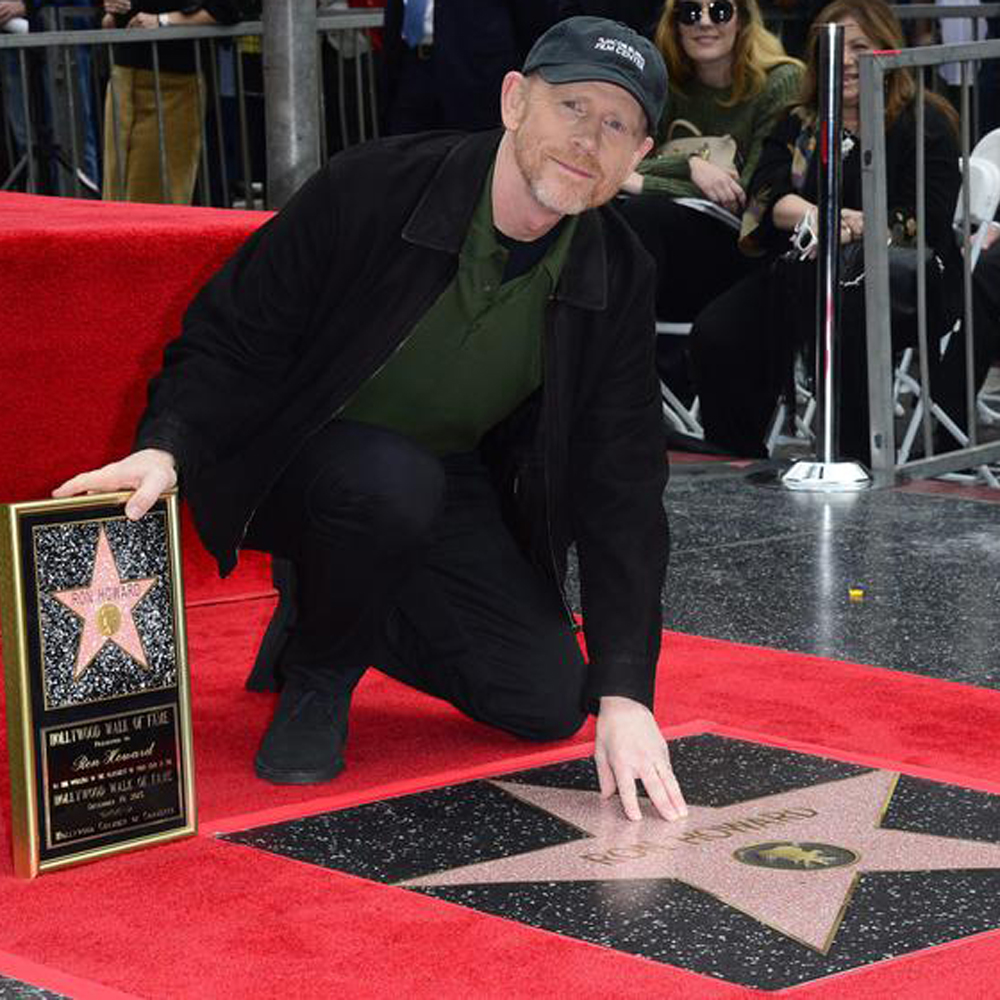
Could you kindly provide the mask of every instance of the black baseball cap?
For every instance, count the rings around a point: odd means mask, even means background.
[[[637,100],[646,115],[650,133],[655,132],[666,99],[668,78],[666,67],[661,55],[653,43],[624,24],[608,19],[586,16],[575,16],[556,23],[538,39],[528,54],[522,69],[524,75],[538,72],[547,83],[556,84],[590,81],[608,82],[624,88]]]

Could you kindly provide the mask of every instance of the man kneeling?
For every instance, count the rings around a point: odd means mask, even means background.
[[[228,574],[241,546],[265,550],[293,566],[295,623],[276,665],[284,686],[255,760],[257,775],[275,783],[323,782],[341,771],[351,693],[368,664],[451,703],[472,717],[533,741],[568,737],[596,710],[596,760],[603,794],[619,792],[627,815],[638,820],[637,778],[666,819],[687,812],[651,708],[668,540],[662,501],[666,468],[654,355],[652,264],[608,202],[650,147],[666,91],[666,69],[653,45],[622,25],[595,18],[571,18],[552,27],[533,47],[522,70],[503,79],[501,133],[408,135],[349,149],[313,176],[280,213],[254,234],[195,298],[152,386],[132,456],[67,481],[55,494],[131,488],[126,514],[135,519],[179,479],[202,539]],[[562,592],[567,549],[575,541],[579,558],[589,661],[582,657]]]

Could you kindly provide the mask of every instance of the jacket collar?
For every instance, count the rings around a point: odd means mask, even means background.
[[[495,158],[502,130],[469,134],[449,150],[403,229],[402,238],[414,244],[457,255],[462,247],[486,176]],[[603,310],[607,304],[607,266],[603,225],[598,211],[589,210],[581,215],[554,297],[568,304],[592,310]]]

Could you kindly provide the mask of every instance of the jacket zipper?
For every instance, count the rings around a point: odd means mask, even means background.
[[[550,478],[550,462],[547,454],[554,439],[552,432],[553,424],[550,414],[553,410],[557,388],[557,383],[553,367],[554,347],[550,347],[555,335],[555,326],[553,318],[555,294],[549,296],[545,327],[545,351],[546,369],[543,375],[543,418],[546,422],[545,431],[545,449],[543,453],[543,478],[545,494],[545,517],[548,554],[554,579],[556,583],[566,617],[574,632],[579,632],[582,628],[575,619],[566,596],[563,579],[560,575],[554,549],[552,525],[552,494]]]

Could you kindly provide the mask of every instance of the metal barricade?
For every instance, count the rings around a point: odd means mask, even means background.
[[[261,21],[230,26],[68,30],[68,18],[86,15],[85,7],[46,12],[48,30],[22,34],[0,33],[0,92],[3,123],[0,133],[0,189],[87,197],[128,198],[119,167],[126,163],[128,142],[124,131],[133,106],[115,69],[113,52],[139,44],[149,46],[151,65],[147,72],[149,101],[145,111],[153,151],[150,183],[158,196],[140,199],[233,207],[263,207],[267,164],[284,140],[274,122],[266,128]],[[322,157],[378,134],[374,55],[367,34],[382,23],[382,10],[319,12],[315,19],[315,41],[307,57],[293,68],[297,73],[312,59],[331,87],[320,87],[313,106],[302,113],[310,128],[317,130]],[[187,82],[195,130],[171,146],[170,102],[174,77],[163,66],[163,43],[193,42],[194,72]],[[190,183],[179,184],[176,155],[181,144],[197,162],[183,164],[196,179],[189,197]]]
[[[963,66],[961,100],[961,146],[963,179],[961,243],[967,249],[970,244],[969,194],[972,66],[983,61],[1000,59],[1000,40],[965,44],[933,46],[863,56],[860,60],[863,207],[865,214],[865,297],[870,416],[871,467],[875,486],[893,485],[900,477],[922,478],[963,470],[1000,460],[1000,441],[978,444],[976,424],[976,389],[972,369],[975,336],[972,303],[972,281],[969,254],[964,252],[964,308],[959,328],[950,335],[965,337],[967,433],[961,432],[931,397],[930,350],[937,350],[940,331],[927,330],[927,281],[924,267],[917,266],[917,351],[920,372],[918,405],[922,429],[924,456],[914,460],[897,452],[894,354],[891,340],[888,232],[889,228],[886,168],[885,75],[897,69],[921,70],[957,62]],[[917,258],[922,261],[926,247],[924,132],[926,94],[922,71],[916,75],[916,154]],[[962,447],[935,455],[932,417],[947,429]]]

